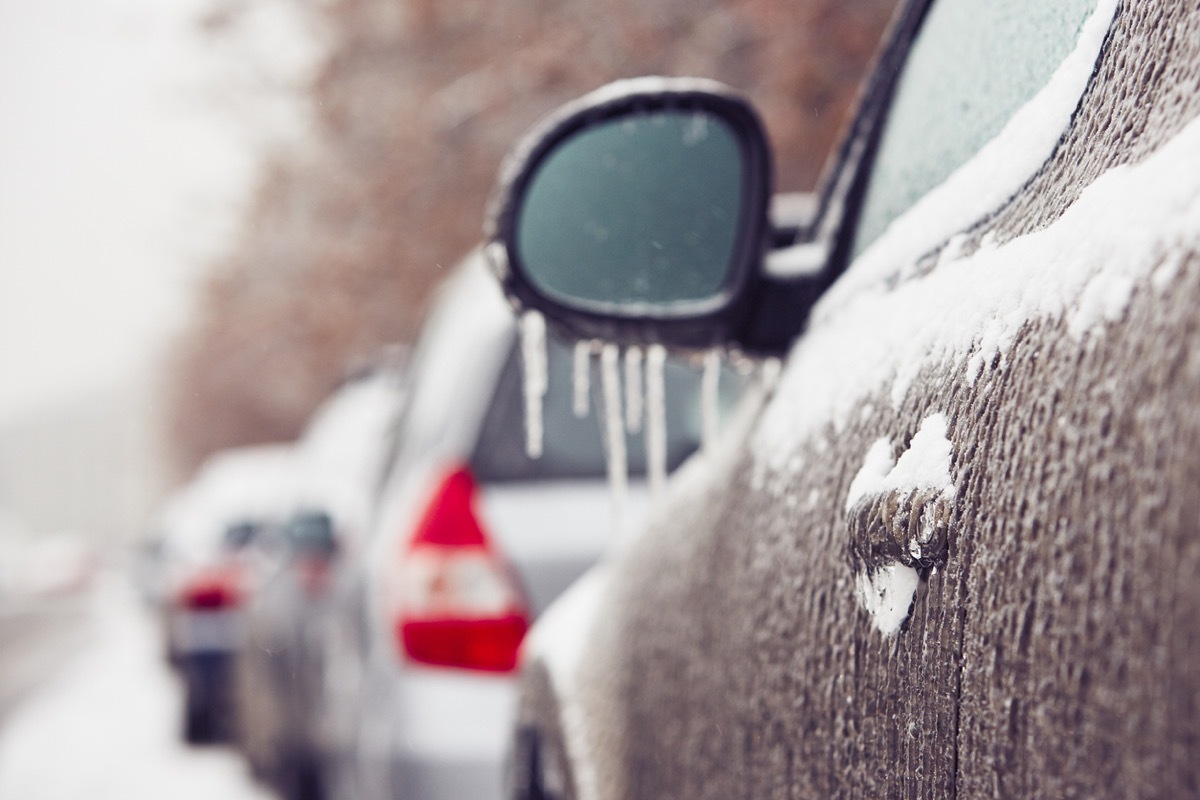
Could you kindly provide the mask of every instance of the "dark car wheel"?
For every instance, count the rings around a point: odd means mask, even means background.
[[[292,752],[283,758],[277,783],[279,791],[285,800],[321,800],[325,797],[321,772],[314,759]]]
[[[206,744],[225,740],[232,729],[231,721],[232,705],[228,696],[229,658],[223,654],[201,654],[184,657],[181,662],[181,671],[184,682],[183,739],[190,744]]]
[[[511,800],[573,800],[576,796],[560,722],[560,706],[549,675],[541,662],[535,662],[526,666],[518,722],[508,774],[507,797]]]

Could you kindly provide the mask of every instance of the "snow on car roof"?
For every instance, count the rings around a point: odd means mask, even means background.
[[[378,478],[388,446],[391,429],[401,409],[405,394],[397,374],[390,372],[374,374],[344,386],[332,395],[313,416],[296,446],[296,454],[300,502],[324,508],[337,516],[345,514],[357,515],[353,522],[360,523]]]
[[[181,552],[198,554],[216,545],[228,523],[238,519],[276,516],[285,512],[296,496],[295,453],[291,445],[264,445],[220,451],[204,463],[193,480],[169,499],[162,514],[162,523],[166,540]]]

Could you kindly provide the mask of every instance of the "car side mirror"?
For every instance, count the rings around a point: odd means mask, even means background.
[[[489,211],[486,251],[509,297],[522,310],[537,310],[568,336],[690,348],[710,347],[732,341],[753,306],[772,229],[766,219],[771,189],[770,151],[759,116],[741,96],[719,83],[696,79],[644,78],[618,82],[571,103],[542,123],[508,157]]]
[[[285,527],[285,535],[290,548],[294,554],[312,558],[329,559],[335,556],[338,548],[332,519],[325,512],[302,512],[291,519]]]

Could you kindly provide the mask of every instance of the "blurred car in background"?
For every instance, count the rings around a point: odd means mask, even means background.
[[[601,426],[588,413],[594,363],[586,359],[579,374],[572,370],[581,359],[566,346],[550,341],[544,377],[544,402],[537,420],[527,419],[524,402],[530,387],[515,319],[476,252],[441,286],[414,353],[405,408],[394,434],[380,489],[373,539],[359,557],[344,561],[337,577],[335,610],[326,624],[320,765],[330,794],[339,798],[484,798],[500,796],[507,736],[515,709],[515,670],[524,633],[539,613],[607,550],[616,528]],[[700,440],[699,371],[669,362],[667,371],[665,460],[674,467],[698,446]],[[617,431],[632,474],[644,473],[643,436]],[[624,520],[639,519],[648,500],[645,487],[635,482],[624,499]],[[541,422],[541,456],[529,457],[528,426]],[[726,381],[726,400],[737,392],[737,381]]]
[[[312,640],[328,611],[328,591],[339,539],[331,516],[325,511],[303,508],[259,539],[260,579],[244,610],[244,645],[236,662],[237,740],[255,774],[277,788],[286,799],[319,797],[318,775],[313,774],[313,733],[317,728],[315,700],[320,697],[321,683],[319,642]]]
[[[289,798],[315,797],[319,791],[314,742],[319,727],[318,704],[322,691],[322,638],[335,572],[343,560],[360,554],[386,448],[404,399],[402,361],[390,354],[376,366],[344,383],[316,412],[294,447],[296,490],[294,508],[283,524],[267,529],[257,539],[249,556],[255,573],[254,590],[244,606],[245,644],[236,663],[238,740],[254,770]]]
[[[903,3],[845,138],[828,168],[816,219],[790,246],[770,252],[764,208],[771,186],[769,146],[748,103],[726,87],[702,81],[654,79],[617,83],[567,107],[520,145],[503,181],[488,250],[516,306],[575,336],[605,336],[625,346],[728,347],[788,357],[777,382],[764,384],[711,457],[679,477],[645,531],[549,610],[529,637],[512,796],[524,800],[773,797],[1196,797],[1200,786],[1200,536],[1200,6],[1176,2],[917,0]]]
[[[161,588],[160,605],[168,660],[177,667],[184,684],[183,735],[189,742],[205,742],[230,738],[236,727],[232,669],[243,642],[243,616],[245,600],[253,590],[247,550],[263,530],[278,524],[294,505],[296,492],[295,458],[291,446],[273,445],[224,451],[208,459],[193,480],[169,499],[160,517],[161,545],[157,561]]]

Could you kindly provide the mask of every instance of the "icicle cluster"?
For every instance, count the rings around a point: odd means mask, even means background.
[[[597,410],[602,416],[609,481],[613,497],[614,527],[619,530],[628,488],[628,456],[626,435],[644,434],[648,480],[652,497],[657,500],[665,491],[667,459],[667,426],[664,370],[668,352],[663,346],[629,347],[623,353],[617,344],[582,341],[575,344],[573,355],[573,412],[578,417],[585,417],[590,409],[592,352],[599,352],[602,405]],[[527,454],[533,459],[542,456],[544,442],[544,401],[548,385],[548,364],[545,320],[539,312],[525,312],[520,321],[521,346],[524,368],[524,388]],[[703,447],[710,449],[719,431],[719,384],[722,361],[722,354],[715,349],[704,355],[700,402]]]

